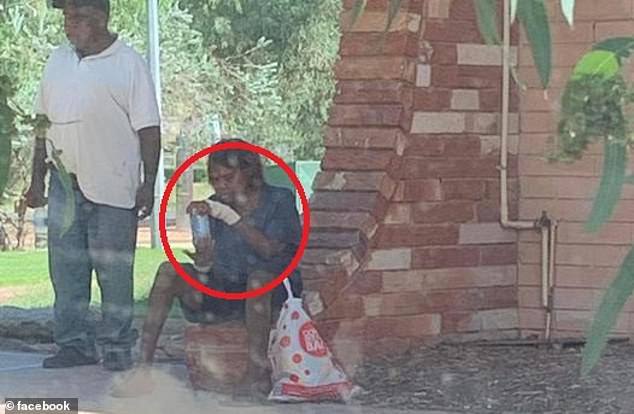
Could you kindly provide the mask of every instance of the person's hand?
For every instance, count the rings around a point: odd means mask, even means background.
[[[208,215],[210,210],[208,204],[204,200],[202,201],[194,201],[192,202],[188,205],[186,210],[187,214],[191,214]]]
[[[194,244],[195,248],[195,252],[193,252],[186,250],[184,252],[189,258],[193,260],[195,268],[199,271],[206,272],[211,268],[213,261],[213,255],[214,241],[210,238],[205,238],[201,240]]]
[[[154,190],[153,186],[149,185],[148,183],[144,183],[138,190],[136,196],[136,208],[139,221],[149,216],[152,212],[154,201]]]
[[[27,207],[32,208],[38,208],[46,206],[47,202],[47,198],[45,196],[45,188],[43,184],[39,185],[35,183],[32,183],[27,191],[23,196],[26,202]]]
[[[206,200],[202,201],[195,201],[189,204],[187,208],[187,213],[190,214],[194,213],[204,215],[208,215],[214,218],[222,221],[229,225],[233,225],[240,221],[241,217],[233,208],[223,203],[211,200]]]
[[[216,201],[208,200],[206,202],[209,208],[209,214],[210,216],[220,220],[231,226],[234,225],[240,221],[241,217],[236,211],[227,205]]]

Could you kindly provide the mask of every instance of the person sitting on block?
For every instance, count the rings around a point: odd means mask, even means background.
[[[212,289],[228,292],[243,292],[261,287],[283,272],[292,260],[300,242],[302,230],[293,192],[288,189],[269,185],[264,181],[262,164],[258,154],[244,150],[223,150],[211,154],[207,161],[208,179],[215,193],[206,200],[191,202],[187,211],[191,214],[201,214],[208,217],[210,237],[194,242],[195,252],[189,254],[194,262],[181,264],[187,273]],[[235,391],[235,396],[260,398],[270,392],[270,364],[267,357],[269,332],[287,296],[283,286],[251,299],[237,301],[220,299],[201,293],[180,277],[170,262],[164,262],[159,266],[149,298],[149,307],[143,326],[140,368],[152,365],[158,338],[175,298],[179,300],[185,318],[191,322],[212,324],[238,320],[245,322],[248,339],[248,358],[246,375]],[[303,281],[297,269],[289,277],[293,292],[297,296],[301,295]],[[129,383],[122,388],[125,392],[139,393]],[[245,142],[240,140],[228,140],[223,142]]]

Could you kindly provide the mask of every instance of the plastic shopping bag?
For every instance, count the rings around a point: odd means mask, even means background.
[[[286,279],[284,282],[289,298],[283,306],[276,328],[271,331],[269,347],[269,356],[273,369],[273,387],[268,400],[284,402],[298,402],[332,400],[349,401],[355,388],[349,380],[343,369],[336,362],[329,348],[320,335],[302,305],[302,300],[293,296],[289,283]]]

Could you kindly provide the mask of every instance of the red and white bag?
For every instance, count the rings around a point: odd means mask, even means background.
[[[275,329],[271,331],[269,346],[269,357],[273,370],[272,378],[273,388],[268,398],[272,401],[287,402],[299,402],[331,400],[349,401],[355,388],[341,367],[335,360],[328,346],[319,334],[312,321],[304,309],[300,298],[294,297],[288,280],[283,281],[288,294],[288,298],[283,307]]]

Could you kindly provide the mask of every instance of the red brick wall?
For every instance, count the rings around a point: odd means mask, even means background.
[[[388,34],[383,35],[388,0],[369,0],[368,9],[352,30],[345,31],[341,44],[341,60],[337,66],[338,91],[325,140],[326,153],[311,202],[313,214],[312,237],[302,265],[308,289],[320,292],[320,299],[311,294],[307,302],[318,318],[327,337],[339,345],[339,355],[348,362],[365,353],[376,350],[403,350],[420,341],[439,335],[518,336],[517,291],[517,234],[499,227],[498,128],[500,106],[501,56],[497,49],[485,46],[477,30],[472,1],[458,0],[403,1],[397,21]],[[516,154],[518,125],[516,112],[512,117],[512,149]],[[517,159],[510,156],[512,189],[516,187]],[[517,216],[517,197],[512,197],[512,215]],[[514,95],[512,111],[517,111],[517,100]],[[353,1],[345,1],[348,11]],[[349,11],[341,18],[346,23]]]
[[[471,1],[428,0],[423,6],[423,23],[420,32],[412,120],[395,193],[379,231],[366,270],[382,273],[382,292],[363,296],[366,315],[376,317],[430,314],[434,319],[433,331],[419,335],[479,334],[517,335],[516,254],[516,234],[499,227],[498,127],[500,103],[501,55],[497,49],[482,45]],[[512,176],[515,172],[515,158],[511,156]]]
[[[389,33],[382,35],[388,0],[369,0],[368,10],[353,29],[345,31],[341,44],[341,60],[337,66],[338,91],[325,140],[326,152],[313,200],[313,232],[303,265],[308,289],[314,292],[307,300],[327,336],[338,347],[340,356],[349,364],[368,351],[403,350],[430,337],[456,335],[462,338],[543,335],[544,312],[540,304],[539,232],[503,230],[499,222],[499,181],[498,176],[501,63],[500,49],[484,46],[477,29],[471,0],[403,0],[399,17]],[[634,190],[628,188],[612,222],[596,236],[581,231],[602,167],[599,147],[575,164],[550,164],[544,159],[549,141],[555,133],[559,96],[572,65],[593,42],[611,35],[630,35],[634,24],[634,2],[620,0],[598,5],[591,0],[578,0],[575,29],[568,29],[555,2],[547,2],[553,16],[554,62],[552,84],[547,92],[541,89],[526,40],[513,30],[513,53],[525,91],[514,85],[511,101],[509,149],[511,219],[535,220],[545,210],[560,223],[557,243],[554,324],[554,336],[581,336],[602,292],[634,239]],[[615,332],[630,332],[630,304]],[[353,0],[344,2],[348,11]],[[350,11],[341,18],[346,24]]]
[[[538,81],[530,52],[523,38],[519,57],[520,77],[529,89],[521,94],[520,182],[520,216],[526,219],[533,218],[544,209],[560,221],[557,245],[554,299],[554,336],[582,336],[602,295],[602,290],[612,278],[633,241],[634,205],[634,189],[626,188],[621,202],[612,221],[597,234],[588,234],[583,231],[583,224],[588,214],[598,183],[602,161],[601,146],[594,146],[583,159],[572,164],[549,164],[544,161],[544,154],[551,146],[552,138],[555,134],[561,93],[572,67],[579,57],[590,48],[591,44],[611,36],[631,36],[634,29],[634,5],[631,0],[613,0],[605,2],[577,0],[576,19],[573,30],[568,27],[555,2],[548,2],[553,17],[554,65],[551,87],[544,93]],[[543,312],[540,307],[539,285],[540,281],[538,234],[523,231],[520,238],[519,287],[520,321],[523,334],[540,333],[543,328]],[[626,334],[632,331],[630,311],[633,307],[629,304],[614,333]]]

